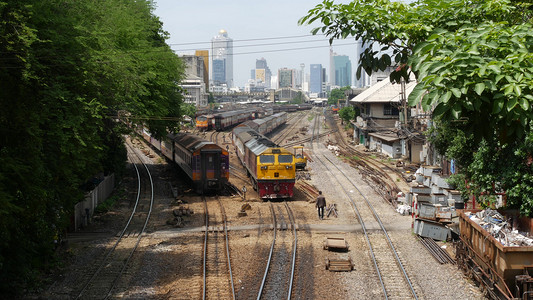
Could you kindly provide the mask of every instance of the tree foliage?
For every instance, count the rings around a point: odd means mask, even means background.
[[[349,105],[351,106],[347,106],[340,109],[338,113],[341,119],[345,122],[350,122],[350,121],[355,119],[355,117],[359,115],[359,109],[354,107],[354,106]]]
[[[339,100],[345,100],[346,98],[345,91],[350,89],[349,85],[345,87],[338,88],[332,89],[328,98],[328,104],[331,105],[336,105]]]
[[[175,84],[181,80],[183,68],[179,59],[164,42],[167,35],[162,29],[162,24],[152,13],[152,1],[123,2],[118,0],[90,1],[45,1],[28,0],[7,2],[0,0],[0,98],[2,106],[0,113],[0,245],[0,273],[2,278],[11,278],[0,282],[0,293],[5,295],[31,287],[36,271],[48,269],[54,249],[54,236],[69,225],[69,218],[75,203],[83,199],[84,186],[95,174],[121,171],[126,157],[121,135],[125,130],[110,117],[125,109],[134,115],[180,117],[181,93]],[[155,131],[163,132],[167,128],[173,128],[177,124],[160,121],[148,121]]]
[[[464,191],[476,196],[487,195],[485,204],[490,204],[496,191],[506,191],[509,207],[519,207],[524,214],[532,215],[533,196],[528,185],[531,180],[531,163],[527,163],[531,155],[530,140],[533,117],[532,95],[533,77],[533,33],[531,19],[533,8],[531,1],[493,0],[418,0],[408,4],[386,0],[356,0],[348,4],[334,4],[331,0],[326,0],[314,7],[300,20],[300,24],[310,24],[321,21],[322,26],[312,29],[313,33],[321,32],[330,38],[330,43],[339,38],[356,37],[369,47],[361,54],[357,75],[363,70],[370,74],[391,65],[398,67],[390,76],[391,81],[409,80],[409,72],[414,72],[418,82],[409,99],[409,105],[421,104],[428,111],[432,110],[433,117],[439,126],[434,133],[433,141],[442,153],[459,161],[468,185],[464,185]]]

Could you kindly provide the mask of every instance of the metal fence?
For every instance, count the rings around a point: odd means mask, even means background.
[[[86,194],[85,200],[76,204],[75,207],[74,214],[72,222],[73,230],[76,231],[82,227],[87,225],[91,216],[92,216],[97,205],[107,199],[113,191],[114,188],[115,178],[114,174],[110,174],[112,175],[107,176],[91,191]]]

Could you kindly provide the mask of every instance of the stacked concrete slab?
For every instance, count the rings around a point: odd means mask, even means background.
[[[416,178],[415,185],[411,186],[410,193],[406,198],[412,200],[411,206],[413,207],[413,226],[414,232],[424,237],[432,238],[438,240],[445,240],[450,237],[451,233],[449,229],[446,225],[451,224],[456,216],[455,208],[463,208],[461,196],[459,191],[453,189],[453,188],[440,173],[441,169],[433,166],[421,166],[415,174]]]

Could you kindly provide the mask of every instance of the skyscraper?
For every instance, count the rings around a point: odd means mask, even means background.
[[[351,74],[352,73],[351,68],[351,63],[348,56],[344,55],[334,55],[335,75],[335,85],[342,87],[351,86],[352,77]]]
[[[213,85],[219,85],[226,84],[228,88],[233,87],[233,40],[229,38],[227,32],[223,29],[219,31],[219,34],[212,39],[211,60],[211,79]]]
[[[362,68],[361,70],[361,76],[358,80],[356,76],[355,79],[355,87],[360,88],[371,85],[370,84],[370,78],[366,72]],[[368,48],[368,44],[363,44],[362,40],[360,38],[357,42],[356,56],[358,60],[359,60],[361,54]],[[357,67],[359,65],[359,61],[358,62],[357,60],[356,65]]]
[[[322,82],[324,81],[323,76],[322,65],[320,64],[311,64],[310,67],[310,85],[309,89],[310,93],[316,93],[320,94],[322,91]]]
[[[330,81],[331,85],[340,86],[338,87],[352,86],[352,73],[351,62],[348,56],[344,55],[339,55],[330,50]]]
[[[252,79],[260,80],[264,82],[266,88],[270,88],[271,86],[271,78],[272,74],[267,64],[266,58],[256,59],[256,67],[255,78]]]
[[[209,52],[206,50],[196,50],[195,55],[203,57],[203,78],[206,90],[207,89],[209,88]]]
[[[278,74],[279,88],[295,88],[295,70],[293,69],[284,68],[278,70]]]

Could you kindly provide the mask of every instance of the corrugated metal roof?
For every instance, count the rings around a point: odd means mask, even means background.
[[[396,133],[369,133],[369,135],[388,142],[392,142],[400,140],[400,139]]]
[[[255,139],[250,140],[244,145],[248,148],[253,152],[256,156],[259,155],[269,148],[272,147],[277,147],[277,145],[266,138],[262,136]]]
[[[169,134],[168,136],[169,138],[185,148],[193,152],[207,144],[215,144],[197,136],[192,134],[186,133],[178,133],[176,134]]]
[[[243,126],[241,127],[237,127],[233,130],[233,134],[237,136],[243,143],[244,144],[258,135],[254,130],[247,126]]]
[[[391,83],[389,79],[385,79],[371,86],[358,95],[349,101],[355,103],[381,103],[400,102],[401,85]],[[414,88],[416,84],[416,81],[413,76],[412,80],[405,84],[406,98],[407,98]]]

